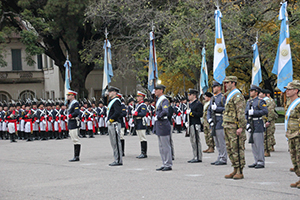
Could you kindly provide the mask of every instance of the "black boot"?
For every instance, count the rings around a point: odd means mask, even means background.
[[[141,154],[135,158],[141,159],[144,158],[147,158],[147,141],[142,141],[141,144]]]
[[[85,138],[86,138],[86,130],[82,130],[82,137]]]
[[[40,133],[41,137],[41,140],[47,140],[46,136],[46,132],[45,131],[41,131]]]
[[[62,132],[57,132],[58,138],[57,136],[57,140],[61,140],[62,138]]]
[[[7,141],[9,138],[9,133],[6,131],[4,131],[4,137]]]
[[[3,131],[0,131],[0,137],[3,141]],[[1,123],[1,125],[2,125],[2,124]]]
[[[27,137],[26,135],[27,139],[27,143],[29,141],[32,141],[32,134],[30,133],[26,133]]]
[[[74,144],[74,158],[68,161],[71,162],[80,161],[79,154],[80,156],[80,149],[81,145],[80,144],[76,144],[75,146]]]
[[[120,140],[121,142],[122,155],[124,158],[125,155],[125,151],[124,153],[125,147],[125,140],[123,139]]]
[[[94,134],[92,130],[87,131],[89,132],[89,138],[94,138]]]
[[[10,135],[11,144],[13,142],[17,142],[15,139],[15,133],[13,133],[11,134]]]

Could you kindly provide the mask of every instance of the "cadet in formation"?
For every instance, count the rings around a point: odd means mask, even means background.
[[[289,150],[291,156],[291,160],[293,165],[295,174],[298,176],[299,180],[296,182],[291,184],[290,186],[292,187],[296,187],[300,190],[300,127],[299,123],[300,115],[300,99],[298,96],[300,89],[300,81],[296,80],[295,80],[291,82],[285,87],[286,91],[286,96],[291,100],[287,103],[286,107],[285,124],[286,137],[288,138]]]
[[[264,123],[262,117],[263,116],[268,114],[268,109],[265,101],[264,100],[259,98],[258,95],[261,91],[261,88],[257,86],[253,85],[251,85],[250,92],[250,97],[251,99],[247,101],[246,109],[245,111],[245,115],[247,122],[246,130],[250,133],[250,135],[249,139],[249,143],[251,143],[253,156],[254,156],[254,162],[253,164],[248,166],[250,168],[260,169],[265,167],[264,146]]]
[[[205,150],[202,151],[205,153],[214,153],[214,149],[215,145],[213,137],[212,138],[211,133],[210,126],[207,120],[207,111],[210,104],[211,97],[213,96],[210,92],[206,92],[204,95],[204,99],[203,114],[203,122],[202,120],[203,126],[203,130],[205,138],[206,145],[209,147]]]
[[[246,121],[244,111],[245,113],[245,100],[243,96],[240,91],[236,87],[237,81],[237,77],[233,76],[227,76],[224,80],[224,84],[228,92],[227,98],[225,104],[225,110],[223,114],[223,125],[225,134],[225,138],[227,149],[228,156],[231,162],[234,169],[232,173],[225,175],[225,178],[242,179],[244,178],[243,173],[243,169],[245,165],[245,152],[244,154],[246,136],[245,132],[246,126]]]

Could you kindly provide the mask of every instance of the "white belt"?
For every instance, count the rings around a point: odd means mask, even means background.
[[[158,120],[156,115],[154,119],[156,122]],[[168,119],[168,117],[166,116],[163,117],[163,118],[160,119]]]
[[[262,117],[258,117],[260,118],[251,118],[254,120],[262,120]],[[250,119],[250,118],[251,117],[247,118]]]
[[[222,116],[222,114],[218,113],[216,113],[215,116]]]

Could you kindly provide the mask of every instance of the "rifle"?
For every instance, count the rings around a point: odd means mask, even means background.
[[[212,113],[212,118],[214,126],[213,124],[212,129],[211,135],[212,137],[215,136],[216,136],[216,117],[215,110],[211,109]],[[211,106],[212,105],[215,104],[215,97],[213,97],[212,102]]]
[[[249,121],[251,129],[249,140],[249,143],[252,144],[254,143],[253,135],[254,131],[254,124],[253,117],[251,116],[249,116]],[[249,109],[253,108],[252,107],[252,101],[250,101]]]

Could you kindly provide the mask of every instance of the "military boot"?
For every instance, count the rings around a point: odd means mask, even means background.
[[[13,142],[17,142],[15,139],[15,133],[13,133],[11,134],[10,135],[11,144]]]
[[[243,174],[242,170],[243,172],[243,168],[238,168],[237,172],[233,177],[233,179],[238,180],[239,179],[243,179],[244,178]]]
[[[269,151],[265,151],[264,156],[266,157],[270,157],[270,152]]]
[[[89,138],[94,138],[94,134],[92,130],[87,131],[89,132]]]
[[[230,179],[234,177],[236,174],[238,169],[239,168],[235,167],[233,172],[228,175],[225,175],[226,180],[227,179]]]
[[[141,154],[135,158],[141,159],[146,158],[147,158],[147,141],[142,141],[141,144]]]
[[[85,138],[86,138],[86,130],[82,130],[82,137]]]
[[[275,151],[274,147],[273,145],[270,151],[273,152]]]
[[[0,138],[3,139],[3,131],[0,131]],[[1,123],[1,125],[2,125],[2,124]]]
[[[213,147],[209,147],[208,151],[205,153],[214,153],[214,148]]]
[[[27,137],[27,141],[26,139],[27,143],[29,141],[33,141],[32,136],[32,134],[30,133],[26,133]]]
[[[75,144],[74,147],[74,158],[70,160],[69,161],[69,162],[73,162],[80,161],[80,157],[79,159],[80,153],[80,149],[81,145],[79,144]]]
[[[294,168],[290,168],[290,172],[294,172]]]
[[[290,184],[290,187],[296,187],[300,188],[300,179],[298,182]]]

